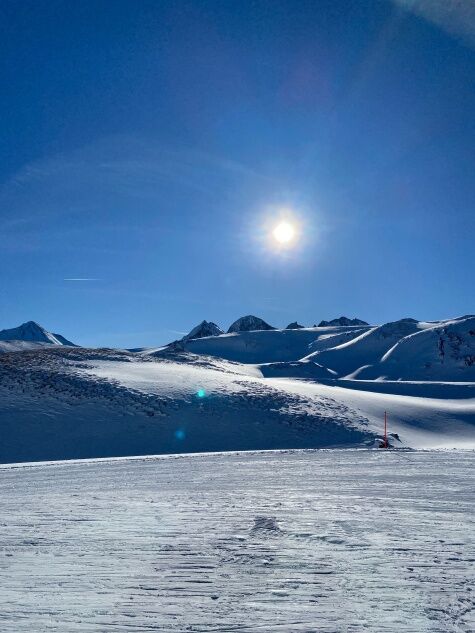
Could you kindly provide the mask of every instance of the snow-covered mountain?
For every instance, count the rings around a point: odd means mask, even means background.
[[[19,341],[57,345],[61,345],[74,346],[74,344],[61,335],[52,333],[48,331],[36,322],[32,321],[29,321],[15,328],[0,330],[0,341]]]
[[[228,330],[228,333],[256,331],[271,330],[276,329],[270,325],[260,318],[252,315],[248,315],[238,319],[232,323]]]
[[[187,340],[196,339],[212,336],[218,336],[224,333],[219,326],[214,323],[204,320],[191,330],[187,335],[183,337],[183,341]]]
[[[382,357],[378,363],[363,368],[355,374],[355,378],[364,379],[407,380],[409,376],[411,380],[475,381],[475,316],[468,316],[435,324],[427,324],[413,333],[398,340]]]
[[[423,326],[413,319],[408,318],[371,328],[365,331],[358,336],[340,344],[315,352],[311,358],[317,362],[333,370],[341,377],[348,375],[364,366],[372,365],[378,362],[390,348],[403,338],[418,331]]]
[[[298,361],[313,351],[311,344],[323,337],[344,333],[351,337],[351,330],[355,330],[354,337],[362,331],[361,327],[350,328],[328,327],[329,328],[278,329],[244,331],[229,333],[223,335],[199,339],[184,341],[184,349],[189,352],[213,356],[241,363],[263,363],[289,361]]]
[[[275,364],[274,369],[268,368],[264,371],[267,375],[278,369],[278,375],[285,376],[285,363],[289,363],[287,377],[305,377],[321,381],[326,373],[334,378],[358,380],[412,380],[461,382],[475,380],[475,317],[468,316],[444,321],[426,322],[406,318],[379,326],[355,325],[243,331],[216,335],[207,335],[212,329],[204,328],[205,338],[184,337],[177,349],[196,354],[216,357],[245,364]],[[144,353],[154,353],[154,349]],[[200,325],[196,329],[200,334]]]
[[[419,322],[413,319],[404,319],[371,329],[348,341],[325,350],[317,351],[307,358],[335,371],[340,377],[363,380],[401,380],[446,381],[455,382],[475,380],[475,318],[470,316],[439,322]]]

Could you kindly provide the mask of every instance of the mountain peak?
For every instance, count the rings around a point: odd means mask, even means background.
[[[249,331],[268,330],[274,330],[275,328],[267,323],[262,319],[258,317],[252,315],[248,315],[238,319],[233,323],[231,325],[228,330],[228,333]]]
[[[56,345],[67,345],[74,346],[74,344],[62,336],[51,333],[34,321],[28,321],[15,328],[0,330],[0,340],[5,341],[11,340],[48,343]]]
[[[290,323],[285,329],[289,330],[290,329],[304,329],[304,326],[300,325],[297,321]]]
[[[214,323],[204,320],[191,330],[182,340],[186,340],[202,338],[212,336],[218,336],[224,333],[219,326]]]

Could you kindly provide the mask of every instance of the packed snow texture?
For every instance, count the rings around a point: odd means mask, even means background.
[[[472,633],[475,629],[474,563],[475,559],[474,485],[475,453],[454,451],[426,452],[352,450],[277,453],[224,454],[0,467],[0,510],[2,518],[0,561],[0,628],[3,633],[102,633],[110,631],[289,633]]]

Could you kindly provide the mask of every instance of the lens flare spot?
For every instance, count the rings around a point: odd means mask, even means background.
[[[184,430],[182,429],[177,429],[174,434],[176,439],[179,440],[184,440],[186,435]]]
[[[204,398],[206,395],[206,391],[202,388],[198,390],[196,394],[198,398]]]

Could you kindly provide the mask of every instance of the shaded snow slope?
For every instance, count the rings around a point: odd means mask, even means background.
[[[319,337],[309,345],[310,354],[301,360],[310,360],[314,358],[315,353],[323,351],[340,345],[348,342],[356,338],[371,328],[352,327],[352,328],[345,327],[345,328],[328,327],[323,329],[318,327],[318,331],[324,331],[325,333],[319,335]]]
[[[2,517],[2,545],[0,573],[2,633],[78,633],[135,632],[186,633],[468,633],[475,630],[474,551],[475,453],[460,451],[418,452],[349,450],[279,453],[223,454],[6,467],[0,468],[0,513]]]
[[[1,425],[0,462],[143,454],[267,448],[312,447],[361,444],[372,439],[372,433],[363,414],[352,411],[332,398],[322,397],[311,392],[299,393],[268,382],[257,368],[185,354],[160,358],[110,350],[92,350],[65,347],[0,356],[0,419]]]
[[[15,328],[0,330],[0,341],[23,341],[47,343],[57,345],[66,345],[71,346],[75,345],[63,337],[63,336],[51,333],[34,321],[29,321]]]
[[[301,378],[321,381],[335,378],[335,373],[309,359],[305,361],[287,362],[279,362],[263,364],[258,365],[264,377],[287,377],[291,376],[295,378]]]
[[[311,383],[285,378],[269,379],[269,383],[296,394],[303,395],[310,393],[315,397],[328,397],[336,400],[367,419],[371,430],[381,436],[383,432],[383,421],[384,411],[388,412],[388,431],[398,433],[402,441],[402,445],[419,448],[460,448],[475,449],[475,401],[473,383],[461,385],[446,383],[390,383],[384,392],[379,389],[385,386],[374,381],[327,381],[323,384]]]

